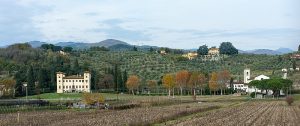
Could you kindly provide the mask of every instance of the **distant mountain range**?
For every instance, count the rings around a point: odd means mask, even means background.
[[[276,50],[264,49],[260,49],[250,50],[242,51],[244,50],[239,50],[239,53],[244,54],[259,54],[274,55],[280,55],[295,52],[291,49],[287,48],[280,48]]]
[[[65,47],[71,47],[75,49],[86,49],[91,47],[98,46],[100,47],[103,46],[110,49],[110,50],[119,51],[131,50],[135,45],[131,45],[126,42],[114,39],[107,39],[102,41],[94,43],[75,42],[59,42],[53,45]],[[291,49],[287,48],[280,48],[276,50],[264,49],[246,50],[239,50],[239,53],[244,54],[261,54],[274,55],[278,55],[290,53],[295,52]],[[43,44],[47,44],[47,42],[35,41],[31,41],[29,42],[28,42],[31,46],[35,48],[39,47]],[[138,48],[142,50],[147,50],[151,48],[151,47],[155,49],[161,47],[155,46],[144,45],[140,46],[135,46]],[[198,49],[186,49],[188,50],[183,50],[186,51],[195,51]],[[6,47],[8,46],[4,46],[2,47]]]

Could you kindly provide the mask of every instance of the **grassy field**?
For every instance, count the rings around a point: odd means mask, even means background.
[[[167,96],[157,96],[139,95],[123,94],[105,93],[99,93],[107,100],[136,100],[141,101],[139,100],[164,99],[169,99],[169,97]],[[63,94],[53,93],[44,93],[44,94],[29,96],[27,98],[29,99],[36,99],[55,100],[70,100],[77,99],[77,100],[82,98],[83,93],[67,93]],[[250,97],[246,95],[242,96],[222,95],[224,96],[218,95],[214,96],[212,95],[204,95],[202,96],[198,95],[197,98],[197,100],[211,101],[218,100],[224,100],[245,99],[249,99]],[[192,96],[176,96],[171,99],[183,100],[192,100]],[[26,97],[22,97],[19,99],[26,99],[26,98]]]

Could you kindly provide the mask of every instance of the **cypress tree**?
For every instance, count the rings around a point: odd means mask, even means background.
[[[126,88],[126,83],[128,78],[128,74],[126,70],[123,72],[123,79],[122,92],[125,92]]]
[[[73,74],[77,74],[80,73],[80,67],[78,61],[78,59],[76,58],[73,63],[72,66],[72,68]]]
[[[26,78],[27,82],[27,86],[28,94],[31,95],[35,94],[35,82],[34,77],[33,73],[34,75],[33,69],[34,68],[30,65],[27,71],[27,80]]]
[[[16,96],[24,96],[25,93],[24,93],[22,89],[23,87],[21,75],[21,73],[19,70],[15,75],[16,85],[15,86],[16,92]]]
[[[38,88],[42,89],[43,92],[43,89],[50,87],[47,85],[46,71],[42,68],[41,67],[38,71],[38,79],[37,77],[38,83]]]
[[[50,70],[50,86],[49,84],[50,90],[51,92],[55,92],[56,90],[56,67],[54,66],[52,66]]]

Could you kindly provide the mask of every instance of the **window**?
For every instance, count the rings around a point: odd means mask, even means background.
[[[85,87],[88,88],[88,86]]]
[[[68,87],[71,88],[71,86]]]
[[[81,86],[78,87],[81,88]]]
[[[88,81],[89,80],[86,80],[86,84]]]
[[[61,82],[60,79],[59,82]]]
[[[59,86],[59,89],[61,89],[61,86]]]
[[[77,84],[76,87],[77,88],[78,88]]]
[[[74,83],[74,80],[73,81]]]
[[[59,78],[61,77],[59,76],[58,76]]]
[[[63,82],[65,82],[64,79]]]
[[[85,77],[88,78],[88,76]]]
[[[63,86],[63,90],[65,87],[66,86]]]
[[[84,82],[84,80],[81,81]]]
[[[78,82],[78,80],[75,81]]]

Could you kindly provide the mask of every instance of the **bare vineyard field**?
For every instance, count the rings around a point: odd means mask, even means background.
[[[284,101],[253,101],[245,103],[239,106],[233,106],[226,108],[206,113],[200,116],[195,116],[189,119],[182,120],[178,120],[169,125],[197,125],[218,126],[218,125],[227,126],[240,125],[247,126],[252,125],[257,126],[276,125],[280,126],[284,125],[293,126],[298,126],[300,123],[300,110],[298,106],[287,106]]]
[[[187,103],[176,105],[163,106],[149,107],[145,107],[122,110],[110,110],[76,111],[69,110],[67,111],[44,111],[28,112],[20,113],[20,119],[18,123],[17,118],[17,113],[7,114],[0,114],[0,125],[6,126],[11,125],[51,125],[55,126],[58,125],[62,125],[66,126],[68,125],[72,126],[77,125],[134,125],[144,125],[158,123],[166,121],[170,119],[178,118],[177,116],[190,114],[214,109],[226,106],[233,104],[232,102],[223,103],[213,102],[209,102],[205,103]]]
[[[291,106],[288,106],[284,100],[279,99],[250,100],[245,97],[224,96],[222,97],[202,96],[197,98],[197,102],[190,100],[192,98],[186,97],[181,97],[172,100],[164,97],[143,97],[130,100],[131,103],[139,104],[139,106],[122,110],[76,109],[54,110],[31,111],[19,113],[19,121],[18,118],[18,113],[12,113],[0,114],[0,126],[31,125],[47,125],[51,126],[62,125],[66,126],[97,125],[111,125],[115,126],[122,125],[198,125],[218,126],[219,125],[225,126],[244,125],[248,126],[253,125],[257,126],[274,125],[282,125],[297,126],[300,122],[300,115],[299,100]],[[124,104],[130,101],[124,100],[118,104]]]

